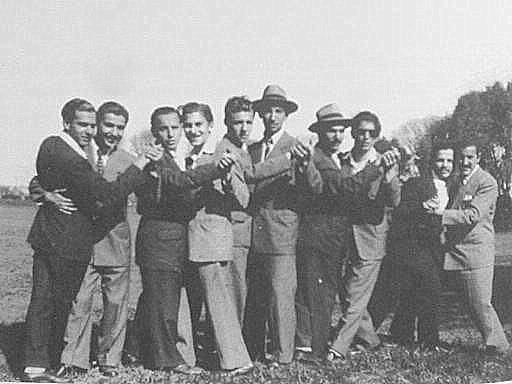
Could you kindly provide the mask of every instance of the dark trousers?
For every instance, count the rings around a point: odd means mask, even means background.
[[[146,268],[141,268],[142,286],[142,292],[139,298],[136,314],[136,325],[139,335],[140,356],[146,368],[155,369],[166,367],[172,368],[184,363],[183,357],[177,349],[176,344],[178,340],[177,330],[178,314],[183,276],[181,272],[162,270],[154,270]]]
[[[33,258],[33,283],[31,297],[26,318],[27,338],[25,348],[25,366],[48,368],[57,367],[60,362],[60,356],[64,346],[64,335],[70,310],[81,285],[88,263],[80,263],[74,260],[70,260],[40,251],[36,251]]]
[[[417,342],[429,345],[437,345],[439,342],[439,312],[441,288],[440,273],[439,267],[434,264],[429,268],[416,269],[406,266],[399,265],[399,278],[401,282],[401,286],[399,298],[399,303],[391,326],[390,332],[394,338],[403,343],[409,343],[414,342],[414,337],[416,318],[418,321],[417,333],[418,337]]]
[[[323,357],[327,351],[327,345],[329,340],[332,316],[335,303],[335,297],[339,289],[339,284],[344,252],[326,252],[315,249],[303,249],[298,249],[297,275],[298,279],[298,289],[296,297],[297,325],[296,342],[297,346],[308,346],[308,334],[310,338],[310,345],[314,354]]]

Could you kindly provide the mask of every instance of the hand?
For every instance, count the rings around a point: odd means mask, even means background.
[[[397,163],[396,163],[390,167],[390,168],[386,170],[384,176],[384,180],[386,183],[390,183],[392,179],[399,176],[399,164]]]
[[[59,211],[64,214],[70,215],[77,210],[77,209],[72,200],[60,194],[66,191],[65,187],[62,189],[57,189],[53,191],[44,193],[44,197],[45,201],[47,201],[56,205]]]
[[[401,156],[399,150],[395,148],[392,149],[387,151],[383,153],[380,159],[380,165],[387,169],[391,168],[393,165],[397,164],[400,159]]]
[[[236,155],[235,154],[227,152],[223,154],[221,158],[216,161],[216,165],[220,170],[224,171],[228,171],[231,167],[238,159]]]
[[[148,145],[144,147],[143,152],[139,154],[137,158],[133,164],[142,170],[150,161],[154,161],[154,162],[158,161],[162,158],[164,151],[161,145]]]
[[[427,210],[428,213],[435,213],[439,211],[440,207],[440,202],[438,198],[436,197],[434,197],[422,203],[423,207]]]
[[[311,150],[308,146],[304,144],[299,142],[299,143],[292,147],[289,152],[290,152],[291,158],[294,159],[298,160],[302,162],[308,162],[311,155]]]

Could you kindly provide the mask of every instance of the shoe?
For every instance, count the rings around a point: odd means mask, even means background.
[[[226,370],[226,373],[230,376],[240,376],[249,374],[254,368],[254,366],[252,363],[245,366],[237,368],[230,370]]]
[[[510,353],[511,349],[510,348],[506,350],[499,349],[497,346],[491,345],[487,345],[483,351],[484,354],[488,356],[501,356]]]
[[[326,358],[326,360],[332,363],[335,363],[344,362],[348,359],[345,356],[336,350],[332,348],[329,348]]]
[[[311,352],[300,352],[300,351],[296,353],[295,359],[305,364],[312,365],[319,367],[321,367],[325,364],[325,360],[315,354]]]
[[[60,372],[62,368],[58,372],[54,372],[49,370],[45,370],[44,372],[38,373],[30,373],[24,372],[22,375],[21,380],[25,382],[46,383],[69,383],[73,380],[69,377]]]
[[[56,374],[61,377],[75,378],[84,375],[88,373],[87,369],[72,365],[71,366],[63,365],[59,368],[59,369]]]
[[[118,370],[116,366],[100,365],[99,368],[99,372],[105,377],[111,378],[114,377],[118,376],[119,374]]]
[[[177,366],[172,368],[164,369],[162,370],[169,372],[188,375],[199,375],[204,373],[204,370],[201,368],[196,366],[192,367],[185,363],[181,364]]]
[[[298,352],[304,352],[308,353],[312,352],[312,348],[309,346],[297,346],[296,348],[295,346],[295,351]]]

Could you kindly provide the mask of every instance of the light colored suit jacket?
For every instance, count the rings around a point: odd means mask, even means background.
[[[118,224],[101,240],[95,244],[91,264],[98,266],[109,266],[113,267],[130,266],[131,248],[131,242],[130,229],[126,217],[126,201],[124,201],[123,206],[119,206],[119,215],[122,216],[122,221]],[[107,162],[104,170],[103,177],[108,181],[113,181],[134,162],[135,157],[123,149],[118,149],[112,153]],[[87,153],[89,160],[94,158],[91,154]],[[97,170],[97,165],[92,162],[93,169]]]
[[[454,191],[450,208],[444,211],[441,223],[447,227],[446,239],[447,253],[444,264],[444,270],[464,270],[480,268],[494,264],[495,256],[495,240],[493,220],[498,193],[496,181],[489,173],[480,168],[474,172],[465,185],[458,183],[458,190]]]
[[[298,235],[299,221],[298,214],[300,202],[300,198],[303,193],[304,188],[310,188],[319,194],[322,190],[322,180],[320,174],[311,161],[305,171],[300,175],[295,172],[293,165],[289,170],[267,178],[256,183],[251,202],[251,209],[254,215],[252,238],[252,247],[255,252],[274,254],[295,254]],[[298,143],[297,139],[284,132],[280,139],[275,144],[264,163],[272,159],[285,155],[292,147]],[[263,140],[248,147],[254,165],[261,162]]]
[[[188,227],[189,259],[194,262],[210,262],[229,261],[233,259],[233,250],[234,240],[231,219],[231,212],[235,206],[235,202],[242,207],[247,207],[250,195],[249,190],[244,180],[243,172],[239,164],[235,164],[228,175],[223,180],[217,179],[210,185],[194,192],[194,202],[197,210],[195,217],[189,222]],[[203,152],[197,160],[197,166],[210,163],[221,156],[226,150],[234,151],[238,150],[227,138],[223,138],[216,147],[215,152]]]

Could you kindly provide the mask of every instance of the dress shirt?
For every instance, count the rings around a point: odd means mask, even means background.
[[[477,164],[470,174],[466,176],[463,176],[462,180],[462,184],[465,185],[466,185],[469,180],[477,170],[479,167],[479,165]]]
[[[433,173],[433,180],[436,191],[436,195],[439,202],[439,210],[442,211],[447,207],[449,199],[448,190],[446,184],[447,183],[443,180],[439,179],[435,173]]]
[[[263,142],[262,149],[262,157],[261,161],[263,162],[268,154],[270,153],[275,145],[283,135],[284,131],[285,130],[281,129],[278,132],[274,133],[271,137],[264,139],[263,138],[262,144]]]

